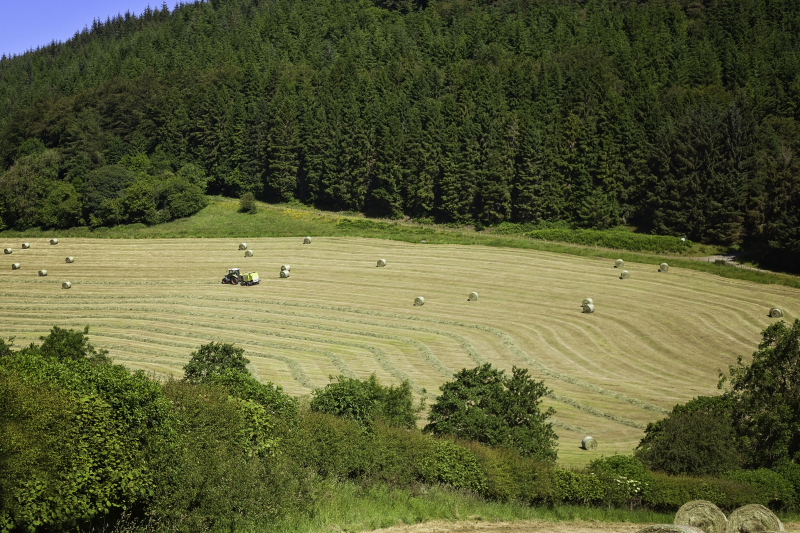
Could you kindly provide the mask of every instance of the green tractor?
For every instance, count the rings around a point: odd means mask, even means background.
[[[240,283],[242,280],[242,276],[239,268],[231,268],[228,272],[222,279],[222,284],[231,284],[235,285]]]

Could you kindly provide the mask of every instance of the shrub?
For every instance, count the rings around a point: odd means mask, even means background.
[[[136,442],[126,438],[109,405],[95,394],[81,395],[54,390],[43,383],[29,383],[16,372],[0,369],[0,473],[0,531],[10,531],[15,527],[32,530],[41,527],[56,529],[73,529],[79,523],[107,513],[114,507],[122,507],[146,498],[151,492],[152,486],[147,470],[137,458]]]
[[[254,194],[251,192],[247,192],[241,195],[239,205],[240,203],[239,210],[240,212],[252,214],[256,214],[258,209]]]
[[[371,458],[369,452],[369,440],[364,436],[363,428],[354,421],[344,419],[325,413],[309,411],[300,414],[297,426],[290,434],[286,450],[300,465],[313,471],[323,477],[356,478],[371,470]]]
[[[32,345],[22,350],[22,354],[30,354],[34,353],[43,356],[58,359],[80,360],[87,359],[94,363],[103,364],[111,362],[107,350],[96,350],[88,338],[89,326],[84,327],[83,333],[64,329],[54,326],[48,335],[39,337],[43,341],[40,346]]]
[[[747,504],[756,503],[764,505],[768,503],[751,484],[728,479],[709,477],[672,476],[666,474],[654,473],[650,483],[650,488],[642,502],[657,511],[674,512],[687,502],[698,499],[708,500],[724,510],[729,511]]]
[[[428,483],[441,483],[457,489],[468,490],[478,493],[485,493],[487,488],[486,481],[475,454],[451,441],[446,439],[431,439],[425,449],[425,453],[418,467],[421,479]]]
[[[795,500],[792,505],[788,506],[787,510],[796,512],[800,507],[800,464],[789,462],[784,462],[782,463],[772,469],[781,475],[781,476],[791,484],[794,490]]]
[[[557,469],[552,471],[553,495],[554,500],[559,502],[588,505],[601,503],[605,498],[606,491],[603,482],[598,476],[590,474]]]
[[[724,477],[736,481],[752,485],[758,493],[761,500],[767,502],[766,505],[773,509],[778,510],[792,508],[797,500],[797,496],[794,485],[779,473],[772,470],[762,468],[755,470],[737,470],[726,473]]]
[[[237,348],[232,344],[212,342],[201,346],[198,350],[192,353],[189,363],[184,366],[184,381],[196,383],[201,383],[211,376],[220,375],[231,372],[249,375],[246,366],[250,361],[244,357],[244,349]]]
[[[285,422],[290,422],[297,416],[297,400],[284,393],[282,387],[274,385],[270,382],[262,383],[249,374],[245,374],[235,369],[227,369],[220,373],[213,373],[203,378],[204,383],[225,387],[231,395],[239,399],[252,401],[264,407],[268,413],[279,417]]]
[[[551,424],[545,421],[555,413],[552,408],[542,411],[540,407],[541,399],[548,391],[543,382],[536,382],[529,377],[526,369],[513,367],[511,376],[505,376],[503,371],[493,368],[489,363],[472,369],[464,369],[455,375],[454,381],[444,383],[440,388],[442,392],[430,409],[429,422],[424,431],[440,435],[450,434],[462,439],[474,440],[484,444],[506,446],[516,450],[522,455],[544,461],[554,461],[556,457],[556,437]]]

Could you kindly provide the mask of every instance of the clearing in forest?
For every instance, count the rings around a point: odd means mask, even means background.
[[[481,246],[413,244],[376,239],[319,237],[304,246],[302,238],[247,238],[253,257],[245,257],[235,239],[165,239],[123,240],[62,238],[56,246],[43,239],[27,239],[32,248],[21,250],[21,242],[0,242],[13,250],[0,277],[0,336],[15,336],[18,347],[36,340],[54,325],[73,328],[91,327],[90,338],[96,346],[106,348],[117,362],[164,376],[180,377],[193,349],[208,341],[233,342],[244,348],[258,379],[273,381],[298,396],[325,385],[332,373],[365,378],[374,372],[385,385],[409,379],[417,395],[425,389],[431,400],[454,371],[486,362],[508,370],[513,365],[526,367],[554,392],[545,402],[557,410],[553,421],[559,437],[559,463],[579,466],[598,456],[631,452],[647,423],[661,418],[673,405],[699,395],[715,394],[719,371],[755,350],[762,330],[774,320],[767,315],[771,305],[782,307],[789,321],[800,315],[800,291],[786,287],[755,284],[677,268],[661,274],[656,266],[625,262],[630,279],[621,280],[612,260]],[[249,287],[222,285],[219,280],[232,267],[259,272],[261,284]],[[600,444],[595,451],[579,449],[583,436],[592,434]],[[581,302],[592,297],[597,312],[582,314]],[[280,279],[280,267],[291,264],[291,278]],[[413,306],[417,296],[425,297],[424,306]],[[467,301],[473,290],[479,294],[478,301]],[[63,281],[72,281],[72,289],[62,290]],[[11,262],[20,262],[20,270],[11,271]],[[375,267],[380,258],[386,259],[386,267]]]

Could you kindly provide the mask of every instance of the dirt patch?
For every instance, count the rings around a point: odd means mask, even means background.
[[[593,521],[552,522],[539,520],[527,521],[499,522],[467,521],[453,522],[437,520],[413,525],[400,525],[373,531],[376,533],[538,533],[598,533],[635,533],[647,526],[649,524],[612,523]],[[788,523],[783,525],[787,533],[800,533],[800,523]]]

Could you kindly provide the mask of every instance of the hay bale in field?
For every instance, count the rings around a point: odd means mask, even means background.
[[[626,270],[624,270],[621,272],[620,279],[629,279],[630,277],[630,275],[628,271]]]
[[[10,248],[5,248],[4,250],[4,254],[10,254],[12,253],[12,249]]]
[[[750,533],[773,532],[780,532],[784,531],[783,525],[776,515],[763,505],[751,504],[739,508],[732,512],[728,518],[725,533]]]
[[[47,270],[39,270],[38,273],[39,276],[47,276]]]
[[[288,270],[281,270],[280,275],[281,278],[289,278],[290,275],[290,271]]]
[[[478,293],[476,292],[471,292],[468,296],[468,301],[477,301],[478,299]]]
[[[421,243],[427,243],[427,240],[424,239],[419,242]]]
[[[311,244],[311,237],[308,236],[304,238],[303,243],[304,244]]]
[[[784,314],[782,310],[781,309],[776,307],[772,307],[769,312],[769,316],[773,318],[782,318]]]
[[[240,242],[238,249],[241,250],[246,250],[247,248],[247,243],[243,243],[245,242],[241,243]]]
[[[28,249],[30,248],[30,244],[28,243],[22,243],[22,249]]]
[[[12,270],[17,270],[21,268],[20,263],[12,263],[11,268],[12,266]]]
[[[583,313],[593,313],[595,312],[595,308],[593,304],[589,303],[582,306],[583,308]]]
[[[659,272],[663,272],[665,273],[669,271],[669,265],[666,263],[661,263],[659,267]]]
[[[414,306],[420,306],[424,305],[425,301],[424,297],[420,296],[419,296],[415,298],[414,302]]]
[[[244,255],[246,257],[253,257],[254,253],[252,250],[247,250]]]
[[[69,256],[65,258],[65,263],[74,263],[74,258],[75,257]]]
[[[582,439],[581,448],[585,450],[595,450],[598,444],[595,438],[590,436],[587,436]]]
[[[69,281],[64,281],[66,282],[62,282],[62,289],[70,289],[71,287],[71,282]]]
[[[385,267],[386,265],[386,260],[384,259],[379,259],[376,266],[379,267]]]
[[[588,304],[593,304],[593,302],[592,298],[585,298],[582,302],[582,306],[584,306]]]
[[[615,268],[623,268],[624,266],[624,260],[620,259],[617,259],[615,262]]]
[[[699,529],[706,533],[724,533],[727,525],[727,519],[724,513],[713,503],[705,500],[693,500],[683,505],[677,512],[674,519],[674,524],[677,525],[694,527]]]
[[[688,526],[669,524],[655,524],[646,527],[638,531],[638,533],[704,533],[704,531],[694,527]]]
[[[280,270],[283,272],[284,271],[290,271],[291,268],[290,265],[282,265]]]
[[[57,238],[53,238],[49,241],[51,245],[55,245],[58,244],[58,240]]]

